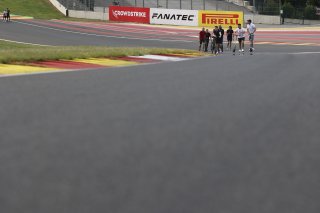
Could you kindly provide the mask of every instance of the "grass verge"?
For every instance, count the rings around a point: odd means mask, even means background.
[[[4,9],[8,8],[10,9],[12,14],[16,14],[24,16],[31,16],[38,19],[57,19],[65,17],[47,0],[1,0],[0,2],[0,6],[1,14]]]
[[[90,46],[65,46],[45,47],[41,47],[30,45],[11,43],[13,42],[0,41],[0,63],[6,64],[30,62],[50,60],[63,60],[61,59],[69,60],[79,58],[83,59],[88,58],[116,57],[131,56],[136,56],[150,54],[198,54],[197,51],[177,49],[153,48],[118,48]]]

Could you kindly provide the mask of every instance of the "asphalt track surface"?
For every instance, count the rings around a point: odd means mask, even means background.
[[[320,195],[319,173],[320,147],[320,93],[319,46],[271,45],[257,45],[255,55],[233,56],[229,53],[218,56],[178,62],[172,62],[129,67],[87,70],[77,72],[57,73],[0,78],[0,163],[0,212],[11,213],[88,213],[119,213],[161,213],[166,212],[179,213],[258,213],[318,213],[320,209],[319,199]],[[76,45],[80,44],[126,46],[160,46],[164,44],[174,47],[192,48],[198,44],[176,41],[171,43],[158,40],[122,39],[59,31],[15,22],[5,26],[6,30],[1,32],[0,38],[26,42],[54,45]],[[312,34],[310,44],[317,41],[319,34]]]

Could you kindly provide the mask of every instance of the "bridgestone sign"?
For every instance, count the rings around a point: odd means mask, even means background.
[[[196,10],[182,10],[168,9],[150,8],[150,23],[153,24],[163,24],[172,25],[191,26],[198,26],[198,11]]]

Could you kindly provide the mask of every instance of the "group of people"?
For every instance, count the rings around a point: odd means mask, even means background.
[[[7,9],[3,11],[3,21],[10,21],[10,10],[8,7]]]
[[[216,54],[222,53],[223,51],[223,41],[225,32],[221,25],[219,26],[215,26],[211,35],[208,29],[202,28],[202,29],[199,34],[199,39],[200,43],[199,50],[200,52],[203,48],[203,51],[207,52],[210,41],[211,39],[211,50]],[[239,53],[244,53],[244,44],[246,31],[248,34],[248,38],[250,43],[250,47],[249,51],[252,52],[254,51],[253,45],[254,39],[254,35],[256,31],[256,27],[255,26],[250,19],[248,20],[247,21],[247,30],[245,30],[239,23],[237,29],[234,31],[230,25],[227,31],[226,30],[227,40],[227,50],[231,50],[232,46],[232,42],[235,38],[235,36],[238,41],[239,49]],[[234,50],[235,52],[235,47]]]

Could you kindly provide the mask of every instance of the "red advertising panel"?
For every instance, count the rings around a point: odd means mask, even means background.
[[[150,8],[127,7],[117,6],[110,6],[109,9],[109,20],[114,21],[132,22],[145,23],[150,23],[149,15],[150,13]]]

